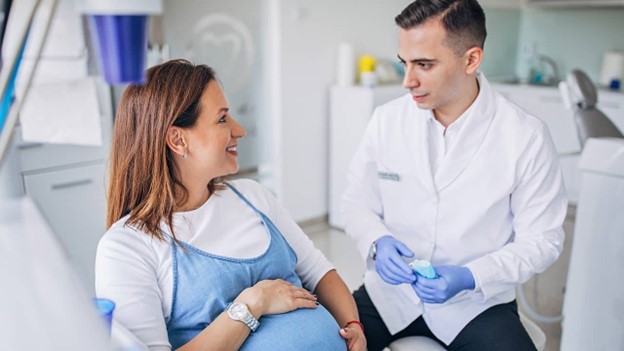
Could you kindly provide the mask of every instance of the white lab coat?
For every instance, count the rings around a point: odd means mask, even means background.
[[[422,314],[432,332],[448,345],[473,318],[491,306],[512,301],[515,297],[515,287],[548,268],[560,255],[564,238],[562,225],[567,209],[567,200],[555,149],[545,124],[514,105],[492,90],[484,76],[479,74],[480,91],[476,100],[460,118],[465,119],[459,133],[433,176],[428,158],[427,120],[433,112],[419,109],[409,94],[378,107],[375,111],[351,165],[347,190],[343,194],[342,208],[346,221],[346,232],[356,243],[358,249],[368,262],[364,281],[367,291],[392,335],[402,330]],[[428,259],[435,265],[463,265],[469,268],[475,277],[476,290],[462,292],[443,304],[422,304],[409,284],[395,286],[384,282],[376,272],[367,254],[373,241],[386,234],[392,235],[407,245],[419,259]]]

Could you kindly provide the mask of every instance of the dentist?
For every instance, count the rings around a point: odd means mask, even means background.
[[[365,330],[369,351],[379,351],[398,338],[413,335],[429,336],[450,350],[535,350],[534,345],[520,321],[515,300],[515,287],[548,268],[560,255],[564,238],[562,227],[567,208],[567,201],[555,150],[545,124],[508,101],[492,89],[483,74],[479,73],[486,33],[484,12],[476,0],[416,0],[394,19],[400,28],[398,57],[405,67],[404,86],[410,93],[376,109],[351,164],[348,183],[342,202],[347,234],[354,240],[367,265],[364,284],[354,295]],[[426,279],[413,273],[404,260],[416,258],[429,260],[437,272],[438,278]]]

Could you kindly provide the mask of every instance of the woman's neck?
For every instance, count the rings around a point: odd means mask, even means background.
[[[186,212],[195,210],[202,206],[209,198],[211,194],[207,185],[208,184],[200,184],[192,186],[185,185],[188,195],[185,202],[177,207],[175,211],[178,212]],[[181,196],[182,192],[180,188],[176,193],[177,196]]]

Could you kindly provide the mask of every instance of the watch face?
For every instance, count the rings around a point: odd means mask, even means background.
[[[229,306],[226,308],[228,316],[232,319],[243,323],[250,328],[253,333],[257,329],[259,325],[259,321],[255,319],[251,313],[248,308],[244,303],[239,303],[235,302],[227,305]]]
[[[248,312],[248,311],[245,305],[237,303],[235,303],[230,307],[229,311],[232,318],[240,320],[244,319],[244,318]]]

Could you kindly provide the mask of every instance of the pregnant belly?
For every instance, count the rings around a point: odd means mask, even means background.
[[[259,321],[260,325],[256,332],[250,334],[240,350],[251,351],[259,351],[270,350],[274,351],[287,350],[341,351],[346,350],[346,342],[339,334],[340,327],[328,311],[323,306],[319,306],[315,309],[300,309],[283,314],[262,316]]]

